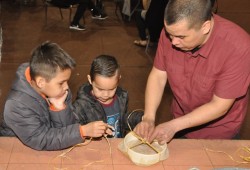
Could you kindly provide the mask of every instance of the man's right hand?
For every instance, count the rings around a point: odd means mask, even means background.
[[[155,125],[154,121],[143,119],[134,129],[133,131],[138,135],[142,137],[142,138],[147,140],[148,141],[154,130],[155,126]]]

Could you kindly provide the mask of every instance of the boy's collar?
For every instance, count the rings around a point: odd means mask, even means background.
[[[27,81],[33,89],[34,89],[34,88],[31,81],[33,80],[31,80],[30,71],[30,67],[27,67],[25,71],[25,77]],[[40,93],[39,93],[43,98],[47,100],[47,97],[44,95]],[[36,90],[35,89],[35,91],[36,91]]]
[[[25,76],[27,81],[31,84],[31,80],[30,71],[30,67],[27,67],[25,71]]]

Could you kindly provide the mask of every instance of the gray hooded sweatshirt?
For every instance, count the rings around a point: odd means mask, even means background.
[[[4,136],[16,136],[26,145],[34,149],[39,150],[58,150],[66,148],[84,141],[81,137],[79,129],[80,124],[76,123],[72,110],[71,100],[72,96],[70,91],[65,102],[66,106],[65,110],[58,111],[54,111],[50,110],[49,106],[46,100],[31,87],[25,76],[25,71],[29,65],[28,63],[23,63],[18,69],[16,74],[16,78],[11,88],[9,95],[5,104],[4,113],[4,119],[2,127],[0,134]]]

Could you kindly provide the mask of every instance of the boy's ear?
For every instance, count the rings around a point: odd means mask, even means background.
[[[37,78],[36,76],[35,82],[38,88],[42,89],[44,86],[46,81],[45,78],[44,78],[40,76],[38,76]]]
[[[89,75],[87,75],[88,82],[92,85],[91,76]]]

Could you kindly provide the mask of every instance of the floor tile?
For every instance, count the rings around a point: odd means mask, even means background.
[[[59,166],[54,165],[42,164],[9,164],[7,169],[5,170],[50,170],[54,169],[53,170],[57,168],[59,169],[60,168],[60,164]]]
[[[204,166],[211,166],[211,162],[209,160],[205,150],[201,149],[202,148],[203,148],[202,144],[199,143],[198,140],[188,140],[185,139],[181,140],[175,140],[171,141],[168,145],[169,153],[169,158],[166,159],[168,160],[163,161],[164,166],[170,166],[175,165],[179,166],[180,165],[185,165],[193,167]]]
[[[15,77],[15,73],[17,68],[19,64],[0,64],[0,75],[1,79],[0,84],[0,124],[2,121],[3,116],[2,113],[3,113],[2,111],[4,107],[5,102],[9,91],[11,87],[11,85]]]
[[[129,101],[134,101],[132,102],[139,101],[144,101],[144,96],[146,85],[148,75],[151,69],[152,68],[142,67],[122,67],[121,70],[122,78],[120,83],[122,87],[128,91],[129,95]]]
[[[112,165],[99,165],[93,164],[89,164],[87,165],[62,165],[62,167],[60,168],[67,170],[114,170]]]
[[[247,155],[243,154],[246,153],[241,150],[240,151],[238,150],[245,146],[249,147],[250,143],[250,141],[243,141],[235,140],[235,144],[233,148],[231,143],[230,145],[230,140],[212,140],[214,141],[203,140],[204,149],[205,149],[207,154],[213,165],[214,166],[222,166],[226,164],[228,165],[237,166],[240,164],[238,163],[244,161],[240,158],[239,154],[240,155],[249,156],[249,152]],[[250,168],[250,164],[246,165]],[[224,149],[219,149],[219,148],[223,148]]]
[[[180,166],[182,165],[176,166],[170,166],[164,165],[165,170],[211,170],[214,168],[211,166]]]
[[[219,8],[218,7],[220,14],[221,12],[225,13],[226,12],[231,13],[238,12],[238,13],[240,12],[245,13],[250,12],[249,7],[248,9],[249,3],[249,1],[247,0],[241,0],[241,1],[239,4],[237,0],[218,0],[218,4]]]
[[[134,165],[134,163],[129,159],[130,158],[118,149],[118,145],[122,142],[122,138],[121,140],[110,140],[110,141],[112,148],[112,152],[113,164],[116,165]]]
[[[223,168],[226,169],[227,168],[231,168],[233,170],[249,170],[250,168],[250,166],[246,164],[238,164],[240,165],[228,166],[224,166],[214,165],[214,169],[212,170],[223,170]]]
[[[101,164],[110,165],[112,164],[112,159],[108,142],[92,141],[89,144],[85,145],[80,145],[77,147],[75,147],[69,152],[65,155],[65,159],[63,159],[63,164],[67,165],[68,164],[79,164],[84,165],[93,164],[97,165]],[[93,145],[95,146],[93,150]],[[63,151],[66,152],[67,152],[67,150]]]
[[[14,141],[13,139],[15,138],[7,137],[5,138],[1,138],[0,143],[0,164],[5,164],[9,162],[10,161],[10,157],[13,147]]]
[[[114,165],[114,170],[126,170],[130,169],[133,170],[145,170],[149,169],[150,170],[164,170],[164,169],[163,165],[159,163],[160,164],[156,164],[151,166],[146,166],[130,165],[124,165],[126,164],[122,165]]]
[[[8,164],[0,164],[0,170],[7,170]]]
[[[24,145],[17,139],[16,139],[14,143],[14,146],[11,155],[9,163],[14,164],[21,164],[19,163],[25,164],[29,163],[36,164],[56,164],[61,163],[61,160],[56,157],[62,153],[62,151],[37,151],[28,147]],[[25,157],[24,158],[23,153],[27,153]]]

